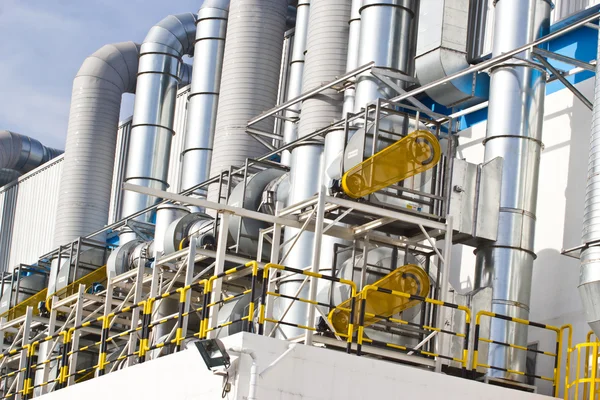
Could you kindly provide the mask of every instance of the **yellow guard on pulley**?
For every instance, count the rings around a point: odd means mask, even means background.
[[[343,192],[353,198],[361,198],[403,180],[428,170],[437,164],[441,157],[441,150],[439,142],[433,134],[425,130],[417,130],[395,143],[382,150],[361,163],[353,167],[343,175],[341,184]]]
[[[412,264],[408,264],[397,269],[371,285],[381,288],[400,292],[411,295],[417,295],[422,297],[426,297],[430,289],[430,282],[427,273],[419,266]],[[377,291],[370,291],[366,299],[365,310],[367,314],[373,314],[379,317],[367,315],[364,320],[364,326],[366,327],[376,323],[383,318],[390,317],[407,309],[415,306],[421,303],[421,301]],[[347,333],[350,317],[351,299],[348,299],[332,310],[329,315],[328,318],[337,333]],[[359,300],[364,293],[359,292],[356,297],[356,311],[354,315],[354,330],[358,329],[358,324],[362,306]]]

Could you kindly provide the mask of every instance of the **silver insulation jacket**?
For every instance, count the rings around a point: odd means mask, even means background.
[[[104,46],[85,60],[74,80],[67,134],[63,172],[61,179],[54,240],[54,246],[63,245],[99,229],[107,223],[112,182],[117,131],[122,94],[135,92],[138,67],[139,45],[133,42],[126,42]]]
[[[177,91],[181,81],[180,76],[184,64],[182,60],[183,56],[193,54],[196,31],[196,15],[191,13],[168,16],[151,28],[141,47],[137,83],[137,87],[127,161],[125,182],[157,189],[164,190],[168,188],[167,179],[172,137],[175,133],[173,129]],[[140,210],[153,205],[160,200],[156,198],[139,193],[128,191],[123,196],[122,217],[126,217]],[[148,213],[138,219],[149,222],[152,220],[152,214]]]
[[[277,99],[283,42],[288,6],[287,0],[232,0],[230,6],[223,65],[222,77],[216,123],[213,152],[210,171],[210,176],[216,176],[230,167],[243,165],[247,158],[255,158],[267,152],[265,147],[245,132],[248,120],[275,106]],[[218,200],[219,187],[216,183],[209,188],[208,199],[214,201]],[[267,119],[254,127],[266,131],[272,131],[273,119]]]

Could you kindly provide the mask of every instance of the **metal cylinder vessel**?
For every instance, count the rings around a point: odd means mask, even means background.
[[[168,188],[167,180],[171,142],[174,132],[173,127],[177,90],[181,80],[179,75],[183,65],[182,56],[193,54],[194,42],[196,31],[196,16],[190,13],[167,17],[151,28],[141,47],[136,95],[129,145],[125,182],[157,189],[164,190]],[[122,210],[122,218],[156,203],[159,199],[135,192],[129,191],[124,194]],[[135,238],[134,234],[126,233],[120,237],[122,243]],[[139,219],[150,222],[153,217],[149,213]]]
[[[54,240],[54,247],[66,244],[81,236],[86,235],[101,228],[107,223],[112,183],[118,122],[122,95],[135,92],[138,67],[139,45],[131,41],[104,46],[85,60],[74,80],[66,142],[63,172],[61,179]]]
[[[242,166],[248,158],[258,157],[266,152],[266,148],[245,132],[248,120],[273,107],[277,99],[281,57],[288,5],[287,0],[232,0],[230,6],[223,65],[222,79],[219,98],[210,176],[215,176],[233,166]],[[218,201],[219,186],[215,184],[210,186],[208,196],[209,200]],[[272,130],[273,120],[266,120],[255,127],[267,131]]]
[[[198,13],[194,51],[194,70],[189,97],[186,131],[185,144],[182,154],[182,164],[181,189],[186,190],[208,180],[213,146],[218,103],[226,35],[229,4],[230,0],[212,0],[204,2]],[[206,197],[206,190],[198,190],[194,195]]]
[[[310,10],[310,0],[299,0],[297,7],[296,22],[293,45],[289,68],[289,74],[287,92],[287,99],[288,101],[301,95],[305,61],[306,44],[308,29]],[[294,141],[297,137],[297,124],[293,121],[287,121],[284,122],[283,139],[283,143],[286,144]],[[286,113],[286,117],[291,118],[297,118],[301,108],[301,103],[297,103],[289,107]],[[287,166],[291,166],[291,151],[285,150],[281,155],[281,163]]]
[[[416,29],[418,1],[414,0],[365,0],[360,10],[360,42],[358,54],[358,66],[374,61],[376,67],[392,69],[407,75],[412,75],[414,52],[414,37]],[[357,76],[354,111],[357,112],[367,104],[378,98],[389,98],[395,95],[394,91],[371,74],[369,70]]]
[[[517,60],[495,67],[491,72],[490,93],[487,130],[485,144],[485,162],[501,156],[504,160],[497,242],[477,248],[475,287],[491,286],[493,290],[492,312],[528,320],[534,258],[534,240],[540,156],[542,148],[542,130],[546,76],[545,71]],[[496,2],[493,55],[497,56],[530,42],[548,33],[552,3],[545,0],[501,0]],[[525,372],[525,352],[504,346],[490,344],[488,364],[497,367]],[[491,328],[491,340],[527,346],[527,326],[493,318]],[[490,368],[489,375],[522,381],[522,376]],[[527,52],[519,55],[520,59],[531,60],[531,54]]]
[[[348,21],[350,17],[351,2],[347,0],[312,0],[308,27],[307,48],[302,89],[305,92],[344,73],[346,68],[348,36]],[[292,149],[290,176],[290,193],[287,205],[293,205],[312,196],[317,193],[322,179],[321,160],[323,153],[323,142],[314,139]],[[303,137],[330,124],[339,118],[342,113],[343,95],[334,89],[329,89],[303,101],[301,115],[298,130],[298,138]],[[296,241],[294,237],[300,233],[297,229],[285,228],[285,241],[295,241],[285,264],[300,269],[310,266],[312,261],[314,234],[310,232],[302,232]],[[306,321],[306,307],[304,303],[295,302],[288,314],[289,320],[303,325]],[[292,279],[282,282],[280,289],[282,293],[294,296],[303,280]],[[333,253],[333,242],[327,239],[322,248],[324,253]],[[305,285],[300,297],[306,298],[309,286]],[[329,256],[329,260],[323,261],[324,266],[330,267],[333,257]],[[329,132],[326,138],[340,132]],[[301,332],[290,332],[292,336]],[[343,130],[341,132],[343,144]]]
[[[600,307],[597,302],[600,297],[600,249],[598,241],[600,240],[600,146],[600,105],[600,79],[596,78],[596,83],[590,143],[590,149],[585,199],[582,241],[586,246],[581,253],[581,266],[579,286],[579,290],[588,323],[598,336],[600,332]],[[596,74],[600,77],[600,64],[596,65]],[[600,55],[600,43],[598,53]]]

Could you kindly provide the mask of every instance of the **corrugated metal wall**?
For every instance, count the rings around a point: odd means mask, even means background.
[[[554,0],[555,7],[553,13],[552,22],[556,22],[561,20],[573,14],[593,5],[600,4],[600,0]]]
[[[20,263],[33,264],[37,262],[39,256],[52,250],[52,240],[54,233],[60,179],[63,163],[63,155],[19,178],[19,180],[0,189],[0,269],[4,271],[12,268]]]

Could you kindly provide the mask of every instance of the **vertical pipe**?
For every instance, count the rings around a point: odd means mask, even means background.
[[[198,17],[194,50],[194,66],[190,93],[189,97],[185,145],[182,155],[183,160],[181,184],[181,189],[186,190],[198,184],[208,180],[213,146],[223,62],[229,5],[229,0],[212,0],[204,2],[198,13]],[[206,196],[204,189],[195,193],[196,196]]]
[[[364,4],[360,9],[360,40],[358,56],[358,66],[374,61],[376,67],[392,69],[411,76],[414,54],[413,37],[417,22],[418,0],[364,0]],[[357,76],[354,111],[358,112],[369,103],[379,98],[389,98],[395,95],[394,91],[371,74],[369,70]]]
[[[535,218],[539,172],[546,77],[544,71],[530,65],[506,63],[493,69],[491,73],[490,94],[487,131],[485,142],[485,162],[501,156],[504,160],[497,242],[477,248],[475,287],[493,286],[492,312],[528,320],[533,263],[535,258],[534,247]],[[534,40],[548,33],[552,4],[545,0],[501,0],[496,2],[493,56],[498,56]],[[525,372],[525,352],[502,346],[490,344],[488,364],[497,367]],[[491,340],[527,346],[527,326],[493,318],[491,326]],[[492,369],[488,373],[493,376],[520,380],[524,377]],[[531,52],[524,52],[519,58],[531,59]]]
[[[351,71],[359,67],[359,48],[360,44],[361,22],[360,11],[364,0],[352,0],[351,13],[349,23],[349,33],[346,72]],[[343,116],[344,117],[349,113],[354,112],[354,106],[356,87],[354,86],[347,88],[344,93]]]
[[[231,0],[224,55],[222,78],[219,98],[210,176],[215,176],[232,166],[243,165],[246,159],[256,157],[265,153],[265,147],[245,132],[249,119],[273,107],[276,103],[283,42],[288,5],[287,0]],[[208,199],[218,202],[219,185],[214,184],[209,187]],[[273,121],[269,119],[255,127],[269,132],[273,126]]]
[[[138,67],[139,45],[131,42],[104,46],[85,60],[74,79],[66,142],[63,171],[61,179],[53,246],[57,247],[102,228],[107,223],[112,183],[118,122],[122,95],[135,92]]]
[[[289,69],[289,79],[286,100],[290,100],[299,96],[302,92],[302,85],[305,61],[306,44],[310,10],[310,0],[300,0],[297,7],[296,22],[292,53]],[[289,121],[285,121],[283,135],[283,143],[286,144],[294,141],[297,137],[297,126],[295,122]],[[285,114],[287,118],[298,118],[302,103],[296,103],[287,110]],[[286,150],[281,154],[281,163],[287,166],[291,166],[291,152]]]
[[[586,245],[581,254],[581,268],[579,290],[588,323],[595,333],[600,337],[600,308],[597,303],[600,296],[600,248],[599,244],[600,238],[600,199],[598,195],[600,191],[600,145],[600,105],[600,62],[596,67],[596,80],[595,95],[592,122],[585,201],[582,241]],[[598,54],[600,54],[600,39],[599,41]]]
[[[346,68],[348,35],[348,22],[350,15],[350,2],[346,0],[311,0],[302,91],[305,92],[344,73]],[[290,177],[290,193],[287,205],[293,205],[318,193],[322,178],[321,161],[323,150],[323,142],[316,140],[310,140],[292,150]],[[329,89],[305,100],[302,105],[301,117],[298,128],[298,137],[303,137],[337,120],[342,113],[343,95],[334,89]],[[304,231],[290,250],[288,266],[301,269],[311,265],[313,258],[313,245],[314,233]],[[295,303],[288,313],[289,320],[303,325],[306,320],[306,305]],[[302,280],[295,279],[282,282],[280,291],[293,295],[297,292]],[[285,240],[288,241],[298,233],[297,229],[285,228]],[[333,244],[327,247],[331,259],[323,263],[331,266]],[[304,288],[299,297],[305,298],[308,288]]]
[[[133,118],[129,144],[125,182],[163,190],[168,188],[167,179],[171,142],[173,134],[174,114],[177,91],[180,80],[179,74],[183,64],[182,56],[192,54],[194,46],[196,15],[189,13],[167,17],[151,28],[141,47]],[[124,195],[122,211],[122,217],[126,217],[159,201],[158,199],[128,190]],[[134,239],[135,235],[131,233],[121,234],[121,244]],[[149,213],[139,218],[150,223],[153,216]]]

